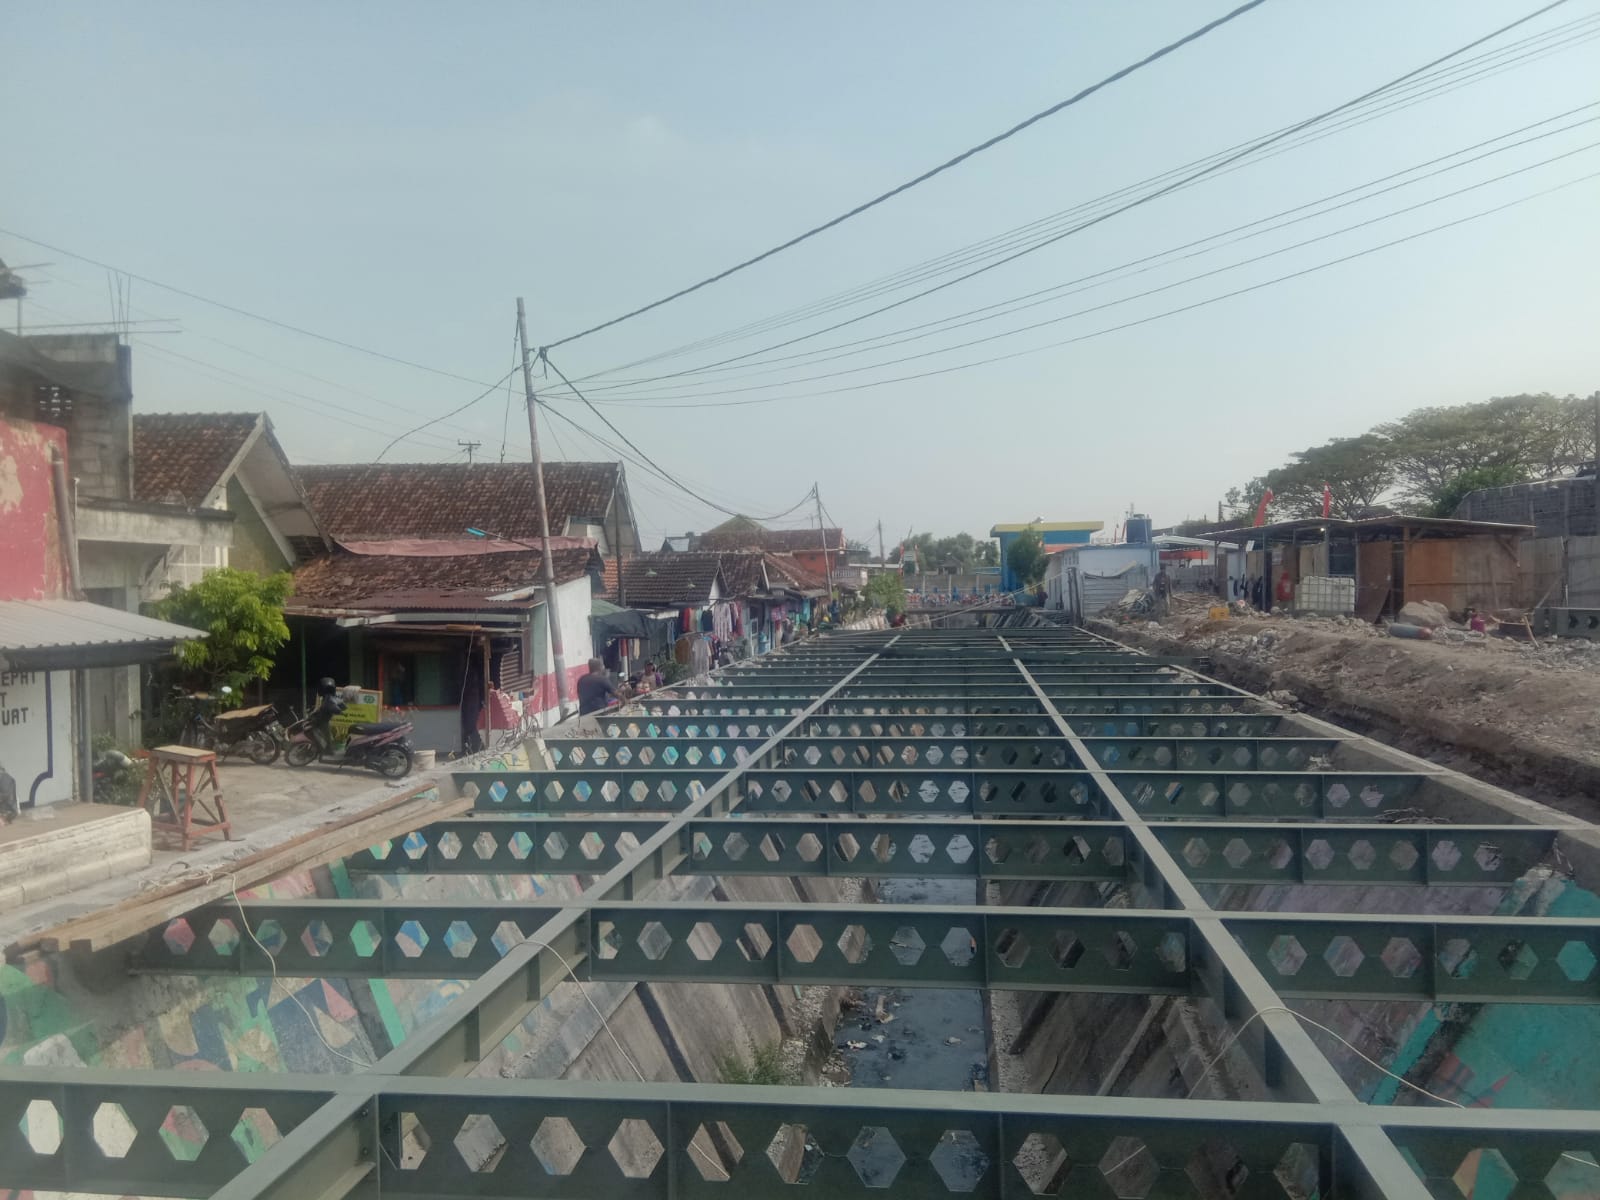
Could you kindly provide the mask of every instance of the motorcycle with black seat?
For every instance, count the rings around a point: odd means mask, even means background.
[[[332,720],[347,707],[333,679],[325,678],[318,682],[318,703],[308,715],[290,725],[287,731],[288,745],[285,757],[290,766],[301,767],[316,763],[335,767],[356,766],[371,769],[389,779],[401,779],[410,772],[414,763],[414,751],[408,739],[414,728],[410,722],[396,721],[357,724],[351,727],[347,740],[340,744],[333,737]]]

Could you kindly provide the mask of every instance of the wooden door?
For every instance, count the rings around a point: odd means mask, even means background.
[[[1393,556],[1390,542],[1361,542],[1357,548],[1357,583],[1356,612],[1359,618],[1374,622],[1385,609],[1393,586],[1392,568]]]

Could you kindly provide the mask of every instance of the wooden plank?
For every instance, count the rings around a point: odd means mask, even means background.
[[[124,902],[114,910],[72,920],[42,933],[31,944],[46,951],[98,952],[176,918],[200,906],[230,896],[235,889],[248,889],[290,873],[323,865],[387,839],[402,836],[428,823],[460,817],[471,810],[475,801],[469,795],[440,800],[422,798],[440,785],[431,781],[347,821],[326,825],[233,864],[219,865],[215,873],[198,872],[186,880]]]

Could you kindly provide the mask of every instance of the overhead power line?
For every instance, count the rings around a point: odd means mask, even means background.
[[[744,516],[754,520],[775,520],[793,512],[813,499],[815,488],[795,504],[781,512],[764,516],[739,512],[719,504],[687,486],[660,466],[632,441],[596,407],[569,381],[556,363],[550,360],[546,351],[541,348],[539,357],[609,430],[662,478],[698,501],[730,516]]]
[[[1192,169],[1216,161],[1258,139],[1253,138],[1025,224],[811,302],[716,334],[576,378],[581,383],[647,364],[700,351],[824,315],[1006,251],[1044,234],[1068,219],[1091,212],[1143,188],[1159,184]],[[1392,88],[1329,122],[1216,174],[1232,173],[1489,77],[1600,37],[1600,14],[1591,14],[1446,66],[1440,66]],[[619,381],[617,387],[649,381],[653,376]]]
[[[1077,223],[1064,230],[959,275],[862,313],[802,334],[693,369],[653,377],[657,381],[733,363],[781,349],[866,320],[977,277],[1164,196],[1356,106],[1392,88],[1569,2],[1569,0],[1553,0],[1541,7],[1445,53],[1382,84],[1264,138],[1172,182]]]
[[[399,443],[433,426],[460,414],[496,392],[520,368],[514,368],[470,400],[456,408],[432,418],[390,440],[374,458],[374,463],[380,462],[386,453]]]
[[[1600,121],[1598,114],[1463,159],[1459,156],[1570,115],[1600,107],[1597,101],[1510,132],[1232,228],[1055,285],[912,326],[776,359],[743,379],[819,366],[831,361],[887,349],[1060,301],[1070,296],[1209,253],[1222,247],[1283,230],[1506,152]],[[1271,257],[1442,201],[1595,147],[1589,144],[1365,221],[1153,289],[1164,290]],[[682,399],[689,395],[678,390],[706,384],[687,379],[662,391],[600,397],[596,403],[653,407],[651,399]],[[778,388],[829,377],[815,374],[693,394],[704,397]],[[1069,315],[1078,315],[1152,294],[1148,290]],[[829,374],[835,375],[887,366],[903,360],[892,359]],[[947,353],[975,343],[947,345],[928,354]],[[994,336],[1008,336],[1037,326],[1023,326]],[[1437,169],[1415,175],[1430,165]],[[1436,167],[1450,158],[1459,161]]]
[[[602,416],[602,420],[633,450],[632,454],[579,423],[572,417],[541,398],[538,403],[543,411],[565,423],[608,452],[638,467],[648,475],[659,480],[698,502],[727,515],[765,522],[777,521],[812,502],[813,494],[810,490],[793,506],[782,513],[770,515],[755,515],[730,509],[707,499],[685,485],[646,456]]]
[[[798,235],[659,299],[551,343],[545,348],[553,349],[626,321],[691,294],[796,246],[910,190],[1011,138],[1035,124],[1079,103],[1086,98],[1201,38],[1263,4],[1266,0],[1248,0],[1244,4],[1091,85],[926,171]]]
[[[16,238],[52,252],[111,271],[117,272],[129,278],[213,307],[307,337],[372,357],[453,380],[483,386],[482,381],[337,338],[251,311],[96,259],[43,241],[17,231],[0,228],[0,234]]]
[[[1291,281],[1481,219],[1598,178],[1600,171],[1572,179],[1510,201],[1379,244],[1285,274],[1176,307],[1094,331],[1007,353],[909,374],[791,395],[697,404],[662,404],[657,407],[708,407],[741,406],[816,398],[851,393],[888,385],[930,378],[1020,358],[1138,327]]]

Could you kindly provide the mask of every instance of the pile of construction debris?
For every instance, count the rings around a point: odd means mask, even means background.
[[[1433,627],[1434,636],[1426,640],[1393,636],[1390,626],[1373,625],[1355,618],[1261,614],[1211,620],[1205,607],[1179,606],[1167,621],[1093,622],[1090,626],[1155,653],[1209,657],[1212,674],[1262,695],[1276,704],[1356,725],[1400,746],[1478,774],[1480,766],[1544,801],[1594,820],[1600,813],[1600,679],[1600,644],[1582,639],[1530,638],[1524,628],[1515,637],[1478,633],[1454,623]]]
[[[1361,642],[1393,638],[1408,649],[1422,644],[1449,647],[1478,655],[1474,662],[1512,661],[1519,665],[1559,672],[1600,672],[1600,642],[1576,638],[1536,637],[1523,611],[1504,610],[1482,616],[1480,630],[1452,618],[1443,605],[1429,601],[1408,602],[1394,620],[1375,624],[1350,615],[1325,616],[1279,610],[1265,614],[1243,604],[1220,605],[1211,596],[1179,595],[1172,597],[1171,614],[1163,622],[1142,618],[1137,622],[1149,631],[1177,636],[1203,652],[1231,654],[1265,666],[1277,660],[1292,632],[1312,629]],[[1220,608],[1229,615],[1220,619],[1211,615]]]

